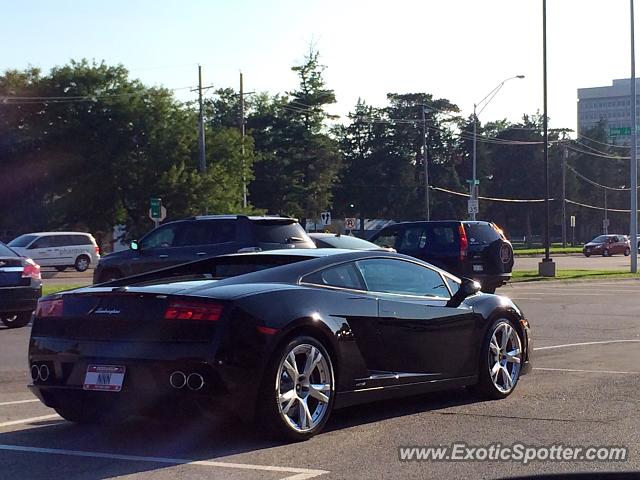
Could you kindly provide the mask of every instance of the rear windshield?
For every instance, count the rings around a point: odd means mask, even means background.
[[[252,223],[253,236],[256,241],[262,243],[278,243],[283,244],[301,242],[312,242],[300,224],[296,223],[285,223],[281,221],[257,221]]]
[[[315,258],[302,255],[259,255],[250,254],[225,257],[216,257],[165,269],[141,275],[132,279],[119,280],[113,283],[144,285],[150,285],[164,283],[168,281],[175,282],[197,280],[220,280],[272,268]]]
[[[8,246],[21,248],[25,247],[31,243],[31,242],[37,238],[37,236],[33,235],[22,235],[8,243]]]
[[[394,247],[398,252],[421,250],[426,248],[432,251],[439,251],[457,248],[458,244],[458,238],[457,225],[453,224],[433,223],[420,223],[422,224],[394,226],[383,230],[380,235],[373,241],[376,245],[384,247]]]
[[[351,249],[369,249],[374,248],[377,246],[368,241],[355,237],[344,235],[339,236],[328,236],[314,239],[322,243],[318,243],[318,247],[323,243],[324,243],[332,247],[338,248]]]
[[[468,241],[471,244],[490,244],[495,241],[502,239],[499,233],[492,225],[484,223],[468,223],[464,225]]]
[[[0,257],[14,257],[19,256],[9,248],[3,244],[1,242],[0,244]]]

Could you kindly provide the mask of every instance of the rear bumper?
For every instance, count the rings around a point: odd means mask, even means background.
[[[45,380],[33,377],[29,388],[47,406],[53,408],[80,408],[88,404],[145,416],[161,416],[165,414],[216,415],[222,412],[236,414],[253,415],[261,372],[232,365],[214,356],[215,347],[211,344],[182,343],[178,344],[157,343],[81,342],[41,337],[31,338],[29,357],[29,367],[46,365],[50,376]],[[103,365],[122,366],[126,368],[121,392],[88,391],[83,388],[88,365]],[[201,376],[204,381],[202,388],[191,388],[187,385],[177,387],[170,382],[170,375],[175,372],[182,372],[187,376],[193,373]]]
[[[41,284],[37,286],[19,287],[0,287],[0,313],[29,312],[35,310],[38,300],[42,293],[42,289]]]
[[[496,288],[504,285],[512,279],[512,273],[490,274],[485,274],[473,273],[468,275],[477,281],[485,288],[489,287],[490,288],[496,287]]]

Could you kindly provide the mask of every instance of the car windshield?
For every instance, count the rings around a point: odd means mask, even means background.
[[[5,245],[1,243],[0,244],[0,257],[14,257],[18,256],[16,253]]]
[[[13,247],[23,248],[27,246],[37,238],[37,236],[33,235],[21,235],[8,243],[8,246]]]

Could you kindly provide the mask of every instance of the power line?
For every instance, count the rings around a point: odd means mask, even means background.
[[[608,190],[617,191],[630,191],[630,188],[618,187],[612,187],[600,184],[586,177],[578,172],[571,166],[567,164],[566,167],[570,170],[577,176],[583,180],[597,187]]]
[[[579,149],[571,145],[568,145],[568,148],[576,152],[588,155],[604,158],[615,160],[627,160],[631,157],[625,156],[618,156],[612,155],[600,154]]]

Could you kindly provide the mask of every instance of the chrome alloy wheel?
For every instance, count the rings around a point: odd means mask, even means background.
[[[495,388],[500,392],[507,395],[515,386],[519,377],[521,367],[522,355],[522,350],[521,341],[518,333],[512,325],[505,321],[501,321],[496,326],[491,337],[489,347],[488,358],[489,376]]]
[[[283,356],[278,369],[276,389],[279,411],[282,418],[293,430],[303,433],[310,431],[319,424],[328,413],[331,396],[334,389],[333,370],[330,362],[316,346],[304,343],[293,347]]]

